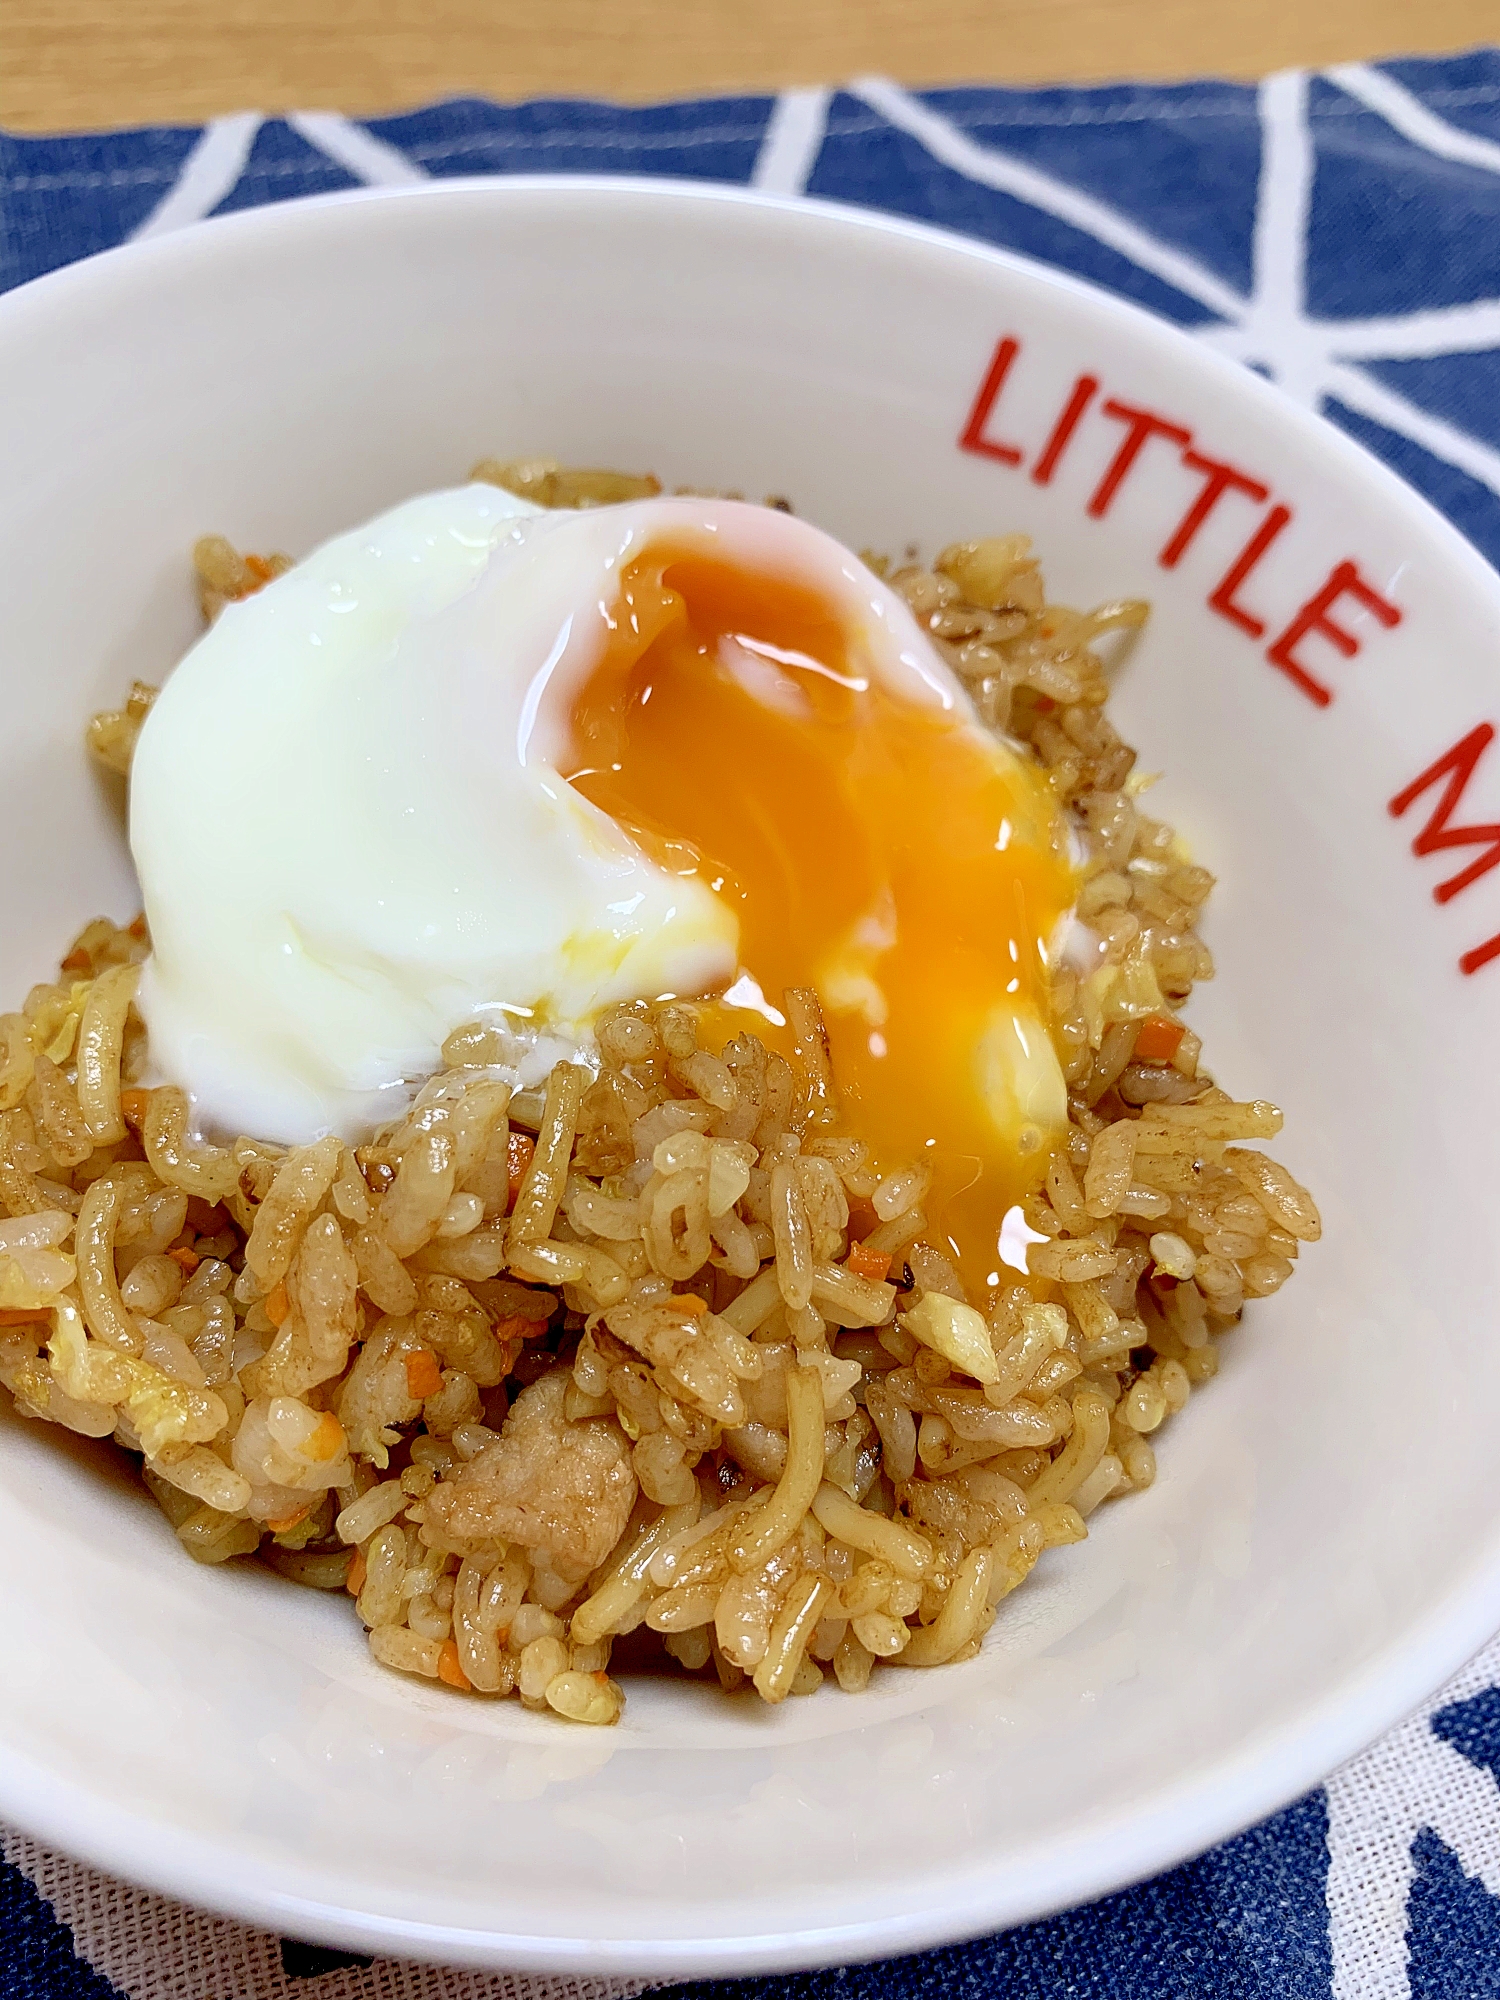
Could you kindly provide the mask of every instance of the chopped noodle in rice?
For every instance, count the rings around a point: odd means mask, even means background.
[[[777,1702],[823,1684],[862,1690],[877,1664],[931,1666],[967,1659],[1048,1546],[1081,1540],[1097,1507],[1153,1483],[1156,1433],[1212,1375],[1246,1300],[1277,1291],[1321,1226],[1309,1195],[1263,1150],[1281,1114],[1217,1088],[1178,1012],[1213,964],[1196,928],[1212,879],[1141,805],[1133,755],[1108,722],[1100,636],[1142,622],[1144,605],[1050,608],[1024,536],[950,547],[931,568],[872,561],[932,635],[990,726],[1031,747],[1070,813],[1085,856],[1077,912],[1101,943],[1093,970],[1056,969],[1052,1029],[1069,1090],[1069,1129],[1023,1207],[1028,1269],[975,1298],[927,1227],[925,1161],[877,1171],[865,1142],[840,1128],[818,1001],[809,988],[785,995],[794,1058],[745,1035],[705,1048],[706,1012],[690,1003],[621,1006],[598,1023],[598,1070],[559,1062],[541,1090],[513,1096],[484,1026],[459,1029],[402,1121],[363,1144],[200,1143],[180,1090],[143,1087],[147,1050],[132,994],[149,945],[143,922],[87,924],[50,982],[0,1020],[0,1376],[21,1413],[127,1447],[185,1550],[207,1565],[256,1554],[292,1582],[353,1595],[375,1659],[401,1671],[595,1725],[617,1720],[624,1697],[610,1671],[661,1648],[684,1670]],[[656,489],[654,480],[485,461],[475,474],[555,505],[595,505]],[[206,618],[288,567],[209,536],[195,550]],[[154,691],[140,684],[88,733],[98,760],[123,774]]]

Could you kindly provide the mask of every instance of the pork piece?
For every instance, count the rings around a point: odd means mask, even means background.
[[[605,1559],[623,1532],[638,1494],[628,1441],[613,1417],[568,1421],[562,1411],[570,1373],[560,1367],[524,1389],[507,1415],[500,1436],[431,1492],[426,1505],[427,1517],[445,1533],[456,1538],[497,1537],[530,1550],[560,1577],[580,1582]]]

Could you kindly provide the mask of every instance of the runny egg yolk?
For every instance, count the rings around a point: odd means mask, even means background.
[[[1067,1115],[1062,1081],[1048,1034],[1047,943],[1074,900],[1075,879],[1058,804],[1040,771],[985,735],[973,718],[900,698],[862,663],[860,642],[815,591],[688,550],[654,544],[624,568],[608,641],[571,709],[571,783],[677,874],[695,874],[733,907],[740,924],[740,965],[777,1015],[785,988],[813,985],[823,1004],[844,1128],[868,1141],[882,1169],[926,1160],[935,1175],[926,1203],[929,1241],[950,1246],[972,1288],[995,1282],[1003,1212],[1035,1185]],[[715,1011],[722,1038],[750,1031],[790,1052],[790,1031],[728,1001]]]

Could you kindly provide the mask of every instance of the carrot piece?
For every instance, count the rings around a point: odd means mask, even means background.
[[[857,1276],[878,1282],[886,1281],[892,1260],[891,1253],[879,1253],[859,1242],[852,1246],[846,1259],[846,1268]]]
[[[190,1276],[195,1272],[202,1260],[195,1251],[186,1246],[179,1246],[166,1252],[170,1260],[178,1263],[186,1275]]]
[[[310,1504],[301,1507],[286,1516],[269,1519],[265,1522],[266,1528],[274,1534],[285,1533],[306,1519],[311,1510]]]
[[[352,1596],[358,1596],[364,1585],[367,1574],[367,1564],[364,1550],[356,1548],[346,1577],[345,1590]]]
[[[135,917],[127,927],[128,934],[142,940],[146,938],[148,934],[146,920],[143,912]]]
[[[696,1294],[688,1292],[674,1295],[672,1302],[675,1307],[690,1318],[695,1318],[706,1314],[709,1309],[706,1301]]]
[[[0,1327],[10,1327],[47,1321],[49,1314],[48,1309],[42,1308],[30,1309],[0,1309]]]
[[[249,594],[271,580],[273,573],[269,564],[263,557],[252,553],[243,558],[245,567],[256,581],[250,588]]]
[[[284,1280],[277,1283],[266,1296],[264,1303],[266,1312],[274,1327],[279,1328],[288,1317],[291,1309],[289,1295],[286,1284]]]
[[[1142,1020],[1136,1039],[1134,1054],[1138,1061],[1154,1064],[1166,1064],[1172,1061],[1186,1032],[1183,1024],[1168,1016],[1153,1014]]]
[[[327,1462],[337,1457],[346,1444],[346,1435],[338,1418],[332,1412],[322,1412],[318,1424],[310,1434],[302,1447],[305,1456],[317,1462]]]
[[[404,1360],[408,1392],[413,1398],[420,1401],[437,1394],[443,1386],[442,1372],[436,1356],[429,1350],[422,1348],[408,1353]]]
[[[851,1240],[861,1239],[874,1231],[879,1225],[880,1219],[867,1197],[851,1196],[848,1201],[849,1215],[848,1229]]]
[[[442,1643],[439,1656],[437,1672],[439,1680],[461,1692],[471,1692],[471,1684],[461,1665],[455,1640],[451,1637]]]
[[[509,1201],[513,1203],[532,1161],[535,1151],[535,1140],[528,1134],[511,1130],[507,1140],[507,1154]]]
[[[93,968],[91,956],[88,951],[82,948],[74,948],[60,963],[60,971],[71,974],[78,973],[92,975]]]
[[[151,1093],[148,1089],[132,1088],[122,1091],[120,1100],[122,1113],[127,1123],[138,1129],[143,1123],[149,1109]]]

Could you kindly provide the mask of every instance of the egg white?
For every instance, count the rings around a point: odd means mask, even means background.
[[[508,1026],[537,1069],[567,1048],[585,1048],[596,1014],[620,999],[717,990],[735,978],[739,927],[731,909],[691,875],[671,875],[561,778],[573,700],[599,659],[623,566],[660,538],[816,589],[847,623],[852,650],[906,702],[945,709],[982,734],[962,691],[898,597],[836,541],[790,516],[737,503],[664,498],[591,511],[550,513],[492,486],[475,484],[414,499],[325,544],[251,598],[228,607],[172,674],[143,728],[132,769],[130,835],[154,946],[139,993],[158,1073],[186,1087],[205,1128],[299,1143],[329,1130],[356,1139],[398,1113],[456,1025],[481,1017]],[[739,663],[763,700],[784,698],[759,658]]]

